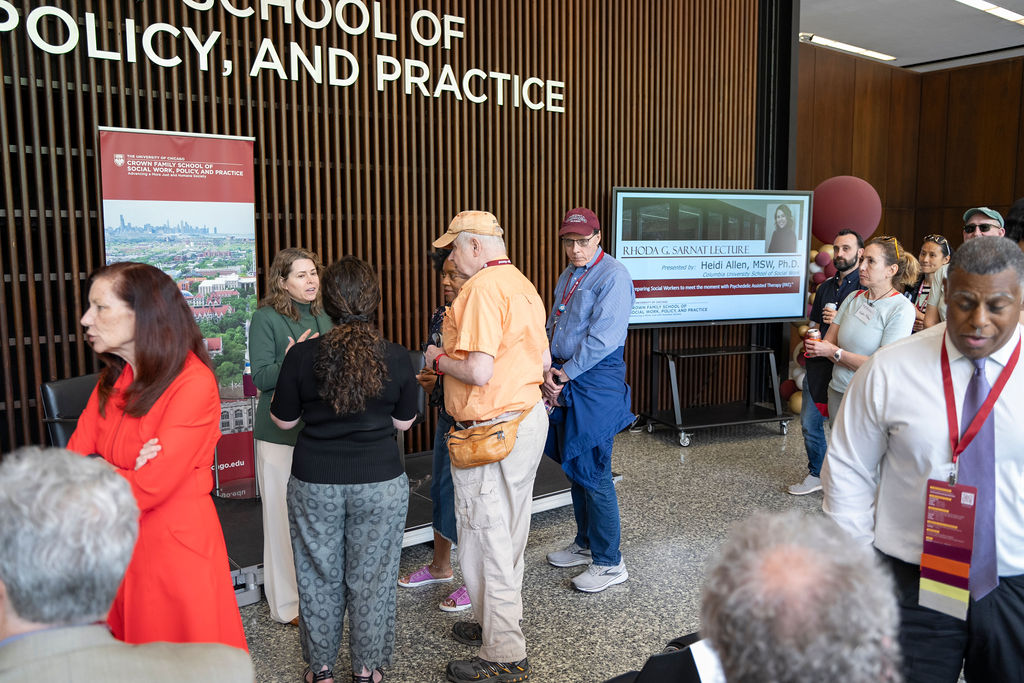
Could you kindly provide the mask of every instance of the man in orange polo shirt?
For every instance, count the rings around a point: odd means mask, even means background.
[[[445,407],[457,422],[456,429],[522,418],[513,449],[500,462],[469,468],[452,467],[459,541],[458,556],[477,622],[456,622],[452,635],[460,642],[481,646],[477,658],[452,661],[447,666],[448,681],[524,681],[530,676],[525,641],[521,628],[524,552],[529,532],[533,485],[548,430],[548,418],[541,399],[540,385],[550,362],[545,326],[545,305],[533,285],[508,259],[501,226],[491,213],[467,210],[454,217],[446,233],[433,243],[436,248],[453,248],[450,258],[466,281],[445,317],[442,348],[428,346],[424,360],[444,379]]]

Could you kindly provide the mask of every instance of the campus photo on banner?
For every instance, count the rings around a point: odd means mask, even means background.
[[[100,129],[100,138],[104,231],[106,262],[137,261],[157,266],[175,280],[194,313],[210,355],[223,398],[241,398],[246,355],[248,322],[256,305],[253,139],[118,129]]]

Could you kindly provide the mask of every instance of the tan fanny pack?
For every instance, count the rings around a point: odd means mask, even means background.
[[[529,411],[524,411],[506,421],[486,423],[458,430],[453,427],[446,436],[451,463],[459,468],[470,468],[501,461],[510,453],[515,444],[518,427]]]

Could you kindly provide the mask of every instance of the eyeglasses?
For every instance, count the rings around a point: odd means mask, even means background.
[[[561,240],[562,246],[565,248],[571,248],[578,245],[581,248],[586,248],[590,242],[597,233],[595,233],[588,237],[579,239],[563,238]]]
[[[924,237],[923,241],[928,242],[933,242],[938,244],[943,245],[947,244],[947,240],[944,236],[936,234],[932,234]]]
[[[983,233],[987,233],[991,230],[995,229],[999,229],[999,225],[987,223],[980,224],[967,224],[963,226],[963,230],[964,234],[973,234],[976,229]]]
[[[900,257],[900,249],[898,241],[896,237],[892,236],[880,236],[876,239],[883,241],[888,241],[892,242],[896,252],[896,260],[899,261]]]

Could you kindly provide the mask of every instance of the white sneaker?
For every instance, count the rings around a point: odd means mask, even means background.
[[[787,488],[789,494],[796,495],[805,495],[822,490],[821,478],[808,474],[801,483],[792,485]]]
[[[569,567],[592,564],[592,559],[591,550],[588,548],[582,548],[574,542],[562,550],[556,551],[547,554],[547,561],[552,565],[556,567]]]
[[[591,593],[603,591],[610,586],[625,582],[628,578],[628,573],[621,559],[617,566],[604,566],[592,564],[582,573],[571,580],[574,585],[580,591]]]

